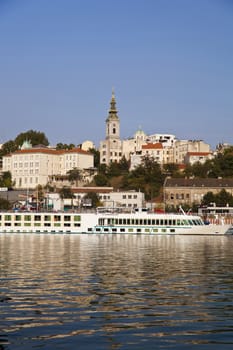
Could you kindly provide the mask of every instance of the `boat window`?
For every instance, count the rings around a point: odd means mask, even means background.
[[[52,225],[49,223],[45,223],[44,226],[49,227]]]
[[[159,225],[160,224],[159,219],[156,219],[156,225]]]
[[[147,228],[146,227],[145,232],[149,233],[151,231],[149,230],[151,229]]]
[[[180,226],[180,219],[177,219],[177,225]]]
[[[80,227],[81,226],[80,223],[75,223],[74,226],[76,227]]]
[[[141,225],[143,224],[143,220],[141,218],[139,221],[140,226]]]
[[[135,224],[138,225],[138,219],[135,219]]]
[[[64,221],[71,221],[71,216],[67,215],[64,216]]]
[[[34,226],[38,226],[36,227],[41,226],[41,223],[40,222],[36,222],[35,224],[34,222]]]
[[[34,217],[34,221],[41,221],[41,215],[35,215]]]
[[[140,233],[141,231],[141,229],[137,229],[137,233]]]
[[[128,232],[132,233],[133,232],[133,228],[129,228],[128,231]]]
[[[117,229],[116,228],[112,228],[112,232],[117,232]]]
[[[15,218],[16,221],[21,221],[21,215],[16,215]]]
[[[6,222],[5,225],[6,226],[11,226],[11,223],[10,222]]]
[[[25,221],[31,221],[31,216],[29,215],[25,215],[24,220]]]
[[[45,215],[44,220],[46,221],[50,221],[51,220],[51,216],[49,215]]]
[[[31,226],[31,223],[29,222],[27,222],[23,225],[27,226]]]
[[[126,225],[126,219],[123,219],[123,225]]]
[[[168,231],[166,229],[162,229],[162,233],[166,233]]]
[[[189,224],[192,225],[193,225],[193,224],[192,220],[188,220]]]
[[[79,215],[75,215],[74,217],[74,221],[81,221],[81,216]]]
[[[130,219],[127,219],[127,225],[130,225]]]
[[[9,220],[10,222],[11,218],[11,215],[5,215],[5,220]]]
[[[118,225],[118,219],[115,219],[115,224]]]
[[[100,228],[96,228],[96,232],[100,232],[102,230]]]
[[[160,225],[164,226],[162,225],[164,225],[164,220],[162,218],[160,221]]]
[[[104,228],[104,232],[109,232],[109,229],[108,228]]]
[[[148,225],[151,225],[151,219],[148,219]]]
[[[17,226],[21,226],[21,223],[17,222],[16,221],[14,225]]]
[[[157,227],[156,229],[153,229],[153,232],[157,233],[158,231]]]
[[[190,224],[189,223],[187,220],[183,220],[183,224],[186,225]]]
[[[122,228],[121,227],[120,232],[125,232],[125,230],[126,229]]]
[[[170,232],[175,232],[175,229],[170,229]]]
[[[147,221],[148,220],[144,219],[144,225],[147,225]]]
[[[168,225],[168,220],[166,218],[164,221],[164,225]]]
[[[172,224],[172,220],[170,218],[168,221],[169,226],[173,225]]]
[[[131,219],[131,224],[134,225],[135,224],[135,220],[133,219]]]
[[[119,219],[119,225],[122,225],[122,219]]]

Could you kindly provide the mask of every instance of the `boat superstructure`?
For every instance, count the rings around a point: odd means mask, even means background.
[[[135,210],[131,212],[122,212],[116,209],[112,210],[106,208],[103,210],[98,210],[95,212],[55,212],[0,212],[0,233],[79,233],[102,234],[149,234],[154,235],[158,234],[179,235],[185,235],[221,234],[230,233],[230,226],[223,223],[220,225],[205,225],[200,216],[194,215],[188,215],[183,212],[175,214],[165,213],[155,214],[157,213],[151,213],[146,210]]]

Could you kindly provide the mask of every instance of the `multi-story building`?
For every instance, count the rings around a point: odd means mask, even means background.
[[[45,186],[52,175],[66,175],[68,171],[75,168],[84,169],[93,168],[94,164],[93,154],[87,152],[79,148],[75,148],[70,150],[57,150],[44,147],[34,148],[24,148],[13,153],[3,157],[3,171],[10,171],[16,188],[34,188],[39,185]]]
[[[201,140],[176,140],[174,144],[174,163],[179,164],[184,164],[185,162],[185,158],[188,152],[196,152],[207,153],[211,153],[210,146],[210,145],[206,143]]]
[[[217,178],[219,179],[209,178],[198,179],[196,178],[171,178],[167,177],[165,181],[164,186],[164,201],[166,205],[175,207],[179,205],[183,205],[186,204],[191,206],[193,203],[197,204],[201,204],[202,200],[204,196],[207,192],[211,192],[215,195],[223,189],[225,189],[229,194],[233,195],[233,179],[229,179]]]

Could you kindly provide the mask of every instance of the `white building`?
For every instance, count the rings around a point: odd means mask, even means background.
[[[145,196],[144,198],[144,193],[140,192],[132,191],[118,191],[116,192],[111,192],[108,194],[103,194],[99,195],[101,201],[105,207],[120,207],[132,209],[135,208],[140,208],[144,206]]]
[[[198,162],[202,164],[203,164],[208,160],[213,159],[213,154],[210,152],[188,152],[185,157],[184,160],[185,164],[188,164],[193,165],[193,164]]]
[[[91,192],[95,192],[99,197],[100,200],[104,207],[112,208],[121,207],[130,209],[139,208],[143,207],[145,203],[144,193],[140,192],[132,191],[120,191],[114,192],[112,187],[99,188],[97,187],[92,188],[90,187],[84,187],[80,188],[73,189],[74,198],[69,200],[69,198],[62,200],[59,195],[59,193],[47,193],[47,204],[48,208],[59,211],[64,209],[64,206],[70,208],[81,208],[84,204],[83,200],[86,195]]]
[[[163,145],[163,147],[173,147],[176,140],[176,139],[175,135],[169,134],[155,134],[147,136],[147,139],[146,139],[148,143],[162,143]]]
[[[66,175],[68,171],[74,168],[82,169],[93,168],[94,164],[94,155],[79,148],[68,150],[58,150],[46,148],[25,148],[3,157],[3,171],[10,171],[12,175],[12,179],[15,183],[15,187],[19,189],[22,188],[34,188],[39,185],[45,186],[52,175]]]

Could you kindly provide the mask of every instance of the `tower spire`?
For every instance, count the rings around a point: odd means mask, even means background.
[[[110,103],[110,107],[107,120],[105,121],[114,120],[119,120],[117,113],[118,112],[116,108],[116,104],[114,88],[112,88],[112,94]]]

